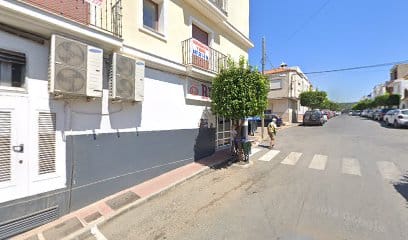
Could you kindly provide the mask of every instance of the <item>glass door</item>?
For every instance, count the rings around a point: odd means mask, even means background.
[[[222,118],[224,117],[218,117],[217,115],[217,135],[216,133],[217,140],[216,138],[217,149],[226,148],[230,146],[231,142],[231,135],[232,121],[228,119]]]

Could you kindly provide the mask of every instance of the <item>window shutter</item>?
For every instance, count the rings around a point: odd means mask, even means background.
[[[9,112],[0,111],[0,182],[4,182],[12,180],[11,179],[11,113]]]
[[[209,44],[208,33],[204,31],[195,25],[193,23],[192,28],[192,37],[195,39],[208,46]]]
[[[40,112],[38,120],[39,127],[38,128],[38,142],[39,152],[38,150],[39,158],[39,175],[51,173],[57,172],[56,171],[56,114],[54,113]]]
[[[24,65],[26,62],[26,57],[24,53],[15,52],[3,49],[0,48],[0,61],[5,62],[11,63]]]

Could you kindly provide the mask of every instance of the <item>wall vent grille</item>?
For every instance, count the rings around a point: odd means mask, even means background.
[[[8,238],[37,227],[54,220],[58,218],[58,206],[54,206],[54,207],[29,215],[9,221],[4,223],[0,223],[0,239],[8,239]]]

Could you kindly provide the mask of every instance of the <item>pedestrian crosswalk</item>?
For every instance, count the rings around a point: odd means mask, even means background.
[[[398,180],[401,175],[401,173],[398,169],[393,162],[381,161],[376,163],[378,164],[377,165],[381,175],[382,175],[384,179],[393,180]]]
[[[257,160],[262,161],[270,161],[277,156],[280,152],[281,151],[276,150],[273,150],[269,151]]]
[[[328,157],[329,156],[321,155],[317,154],[316,156],[315,154],[309,166],[309,168],[319,170],[325,170],[326,165]]]
[[[283,164],[290,165],[296,165],[296,164],[301,156],[302,156],[302,153],[295,152],[291,152],[281,163]]]
[[[347,174],[361,176],[361,173],[359,161],[353,158],[344,158],[342,162],[342,173]]]
[[[321,154],[314,154],[311,160],[307,160],[307,156],[302,158],[303,154],[304,153],[298,152],[282,153],[280,150],[273,150],[263,151],[261,155],[257,158],[258,161],[269,162],[275,159],[281,159],[280,164],[285,165],[293,166],[297,165],[300,161],[308,161],[308,168],[314,170],[323,171],[327,170],[327,167],[330,161],[329,156]],[[391,181],[397,181],[402,177],[402,173],[399,169],[396,164],[390,161],[377,161],[375,166],[380,174],[384,180]],[[362,173],[361,164],[359,160],[355,158],[345,157],[340,160],[340,170],[342,175],[362,177]],[[255,157],[253,156],[263,150],[259,148],[254,148],[252,151],[251,157]]]

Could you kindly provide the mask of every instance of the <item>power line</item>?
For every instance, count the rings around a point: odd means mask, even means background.
[[[336,72],[349,71],[362,69],[373,68],[388,66],[393,65],[399,64],[406,63],[408,62],[408,60],[404,60],[404,61],[393,62],[385,63],[370,65],[353,67],[337,69],[328,70],[318,71],[308,72],[304,74],[316,74],[329,73]]]
[[[286,40],[286,42],[290,41],[293,37],[310,23],[314,18],[318,16],[325,7],[329,4],[331,0],[326,0],[317,10],[316,12],[315,12],[307,19],[290,35],[289,36]]]

